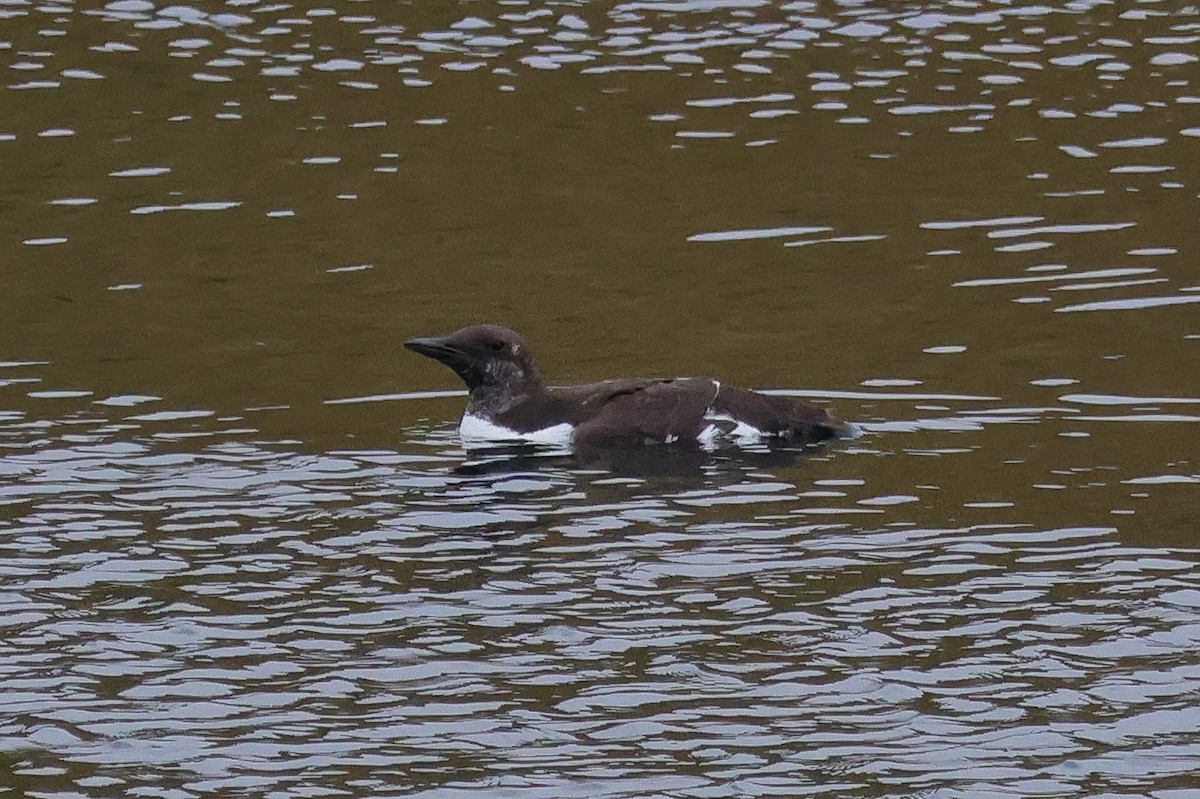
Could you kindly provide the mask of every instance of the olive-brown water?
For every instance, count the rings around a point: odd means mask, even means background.
[[[1017,5],[997,3],[511,2],[168,5],[126,0],[95,6],[8,0],[0,5],[0,782],[10,796],[743,797],[1200,796],[1200,7],[1176,3]],[[658,449],[585,459],[463,451],[455,427],[463,402],[451,372],[401,349],[402,340],[486,319],[521,329],[556,382],[642,374],[701,374],[814,398],[865,427],[864,437],[812,452],[689,453]]]

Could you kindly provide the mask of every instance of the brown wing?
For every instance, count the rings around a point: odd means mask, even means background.
[[[726,414],[757,428],[767,435],[779,436],[799,441],[817,441],[848,434],[849,427],[822,408],[804,403],[789,397],[766,395],[744,389],[722,386],[713,408],[716,414]]]
[[[704,424],[704,415],[714,397],[716,390],[713,381],[694,378],[616,380],[562,391],[590,390],[583,398],[583,410],[577,423],[575,438],[577,445],[594,445],[649,443],[668,443],[676,440],[693,441]]]

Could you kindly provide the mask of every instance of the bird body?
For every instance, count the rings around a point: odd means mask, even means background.
[[[448,365],[466,382],[470,397],[459,428],[465,442],[526,442],[565,446],[613,446],[647,444],[682,444],[713,449],[727,444],[742,445],[772,440],[803,444],[852,434],[853,428],[822,409],[796,400],[723,385],[719,380],[692,377],[614,379],[574,386],[556,387],[544,385],[525,341],[515,332],[499,325],[473,325],[444,337],[411,339],[404,346]]]

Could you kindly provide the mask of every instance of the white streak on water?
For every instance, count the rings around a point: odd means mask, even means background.
[[[357,404],[389,401],[435,399],[468,396],[468,392],[464,390],[441,390],[435,391],[401,392],[397,393],[370,395],[325,400],[322,404],[329,405]]]
[[[1136,396],[1078,393],[1060,395],[1059,401],[1088,405],[1104,405],[1108,406],[1131,405],[1181,404],[1200,404],[1200,398],[1182,397],[1140,397]]]
[[[758,393],[777,396],[838,399],[903,400],[909,401],[918,400],[965,401],[987,402],[1001,400],[998,396],[991,396],[956,394],[944,394],[909,392],[872,392],[804,389],[757,389]]]
[[[1200,302],[1200,296],[1167,296],[1165,297],[1150,297],[1109,300],[1066,306],[1056,309],[1055,312],[1066,312],[1112,310],[1130,310]]]

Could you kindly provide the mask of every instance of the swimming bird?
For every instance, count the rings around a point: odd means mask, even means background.
[[[412,338],[404,346],[451,368],[467,385],[469,399],[459,427],[464,442],[524,442],[575,447],[653,444],[677,444],[711,448],[773,441],[801,445],[854,434],[854,428],[825,410],[793,399],[728,386],[715,379],[693,377],[612,379],[581,385],[554,387],[544,384],[532,354],[523,338],[510,328],[493,324],[475,324],[441,337]]]

